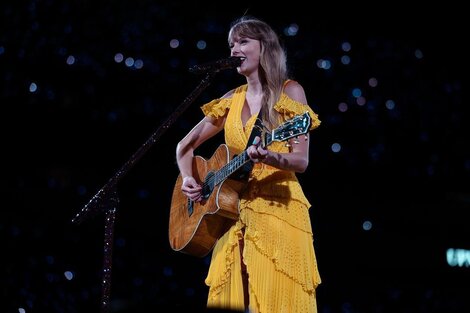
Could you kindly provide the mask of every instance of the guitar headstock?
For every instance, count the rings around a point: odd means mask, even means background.
[[[294,116],[292,119],[288,120],[278,127],[272,131],[271,135],[269,139],[272,141],[279,141],[277,142],[285,141],[291,138],[296,137],[303,134],[307,134],[310,128],[311,124],[311,118],[308,112]]]

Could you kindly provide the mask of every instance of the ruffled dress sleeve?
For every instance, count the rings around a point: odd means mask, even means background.
[[[230,107],[232,100],[231,98],[222,98],[218,99],[215,99],[201,106],[201,109],[205,116],[213,117],[214,118],[218,118],[223,116],[227,114],[228,110]]]
[[[282,115],[283,115],[286,120],[293,118],[294,116],[303,114],[306,112],[308,112],[311,118],[311,125],[309,131],[310,131],[318,127],[321,123],[317,114],[312,110],[310,106],[294,100],[288,97],[287,94],[283,93],[280,99],[276,104],[274,108]]]

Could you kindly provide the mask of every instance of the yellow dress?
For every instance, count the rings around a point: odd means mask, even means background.
[[[256,163],[249,177],[248,187],[245,193],[240,196],[240,213],[238,221],[220,238],[213,249],[208,273],[205,282],[209,287],[207,307],[244,311],[244,305],[239,238],[244,237],[243,259],[249,276],[249,312],[256,313],[299,312],[317,312],[315,289],[321,281],[317,266],[313,243],[313,236],[309,214],[310,203],[305,196],[294,172],[280,170],[262,163]],[[232,98],[214,100],[201,107],[203,114],[218,118],[228,113],[224,131],[226,144],[236,154],[243,152],[257,116],[252,116],[243,128],[241,117],[241,112],[245,99],[247,84],[237,88]],[[321,125],[318,117],[309,106],[293,100],[283,93],[275,108],[286,120],[298,114],[302,114],[308,111],[312,119],[311,130]],[[284,142],[273,142],[267,149],[278,152],[289,152]]]

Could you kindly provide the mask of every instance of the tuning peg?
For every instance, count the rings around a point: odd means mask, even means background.
[[[299,141],[297,137],[296,136],[293,140],[293,141],[295,144],[299,144]]]
[[[286,142],[285,146],[290,148],[292,145],[288,142]]]
[[[308,136],[306,135],[304,135],[304,140],[307,141],[308,140]]]

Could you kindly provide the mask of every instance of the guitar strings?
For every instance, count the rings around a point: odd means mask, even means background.
[[[246,163],[247,157],[246,151],[243,152],[243,153],[236,156],[228,163],[219,169],[215,174],[210,176],[203,184],[203,188],[216,186],[218,184],[234,172],[234,169],[236,169],[243,164]],[[237,166],[234,165],[239,165]]]

